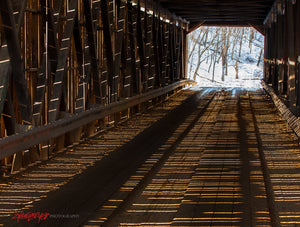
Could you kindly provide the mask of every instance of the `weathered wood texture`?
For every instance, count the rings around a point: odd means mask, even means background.
[[[19,125],[43,126],[56,121],[65,116],[73,115],[120,101],[125,98],[142,94],[174,83],[185,78],[182,62],[188,24],[150,0],[134,2],[127,0],[54,0],[26,0],[14,1],[4,0],[0,6],[1,17],[0,26],[0,139],[15,133]],[[39,151],[43,150],[44,145],[40,145],[34,148]],[[120,118],[118,114],[116,117],[108,117],[108,121]],[[48,145],[55,147],[55,141],[51,141]]]
[[[274,4],[268,16],[265,21],[265,31],[266,35],[265,42],[265,74],[264,79],[267,84],[271,85],[275,93],[279,95],[285,102],[287,106],[296,116],[300,116],[300,99],[299,78],[300,74],[299,63],[300,48],[299,44],[300,38],[300,21],[299,23],[300,15],[300,1],[295,1],[277,0]]]
[[[250,24],[255,26],[255,27],[263,25],[263,21],[270,10],[275,0],[246,0],[242,1],[230,0],[164,0],[154,0],[160,3],[163,7],[168,9],[172,12],[181,17],[189,21],[191,28],[196,27],[200,24],[209,25],[236,25],[247,26]]]
[[[276,94],[274,90],[274,89],[264,82],[262,84],[264,89],[271,97],[276,107],[282,116],[287,122],[291,128],[300,139],[300,119],[291,112],[290,110],[284,103]]]

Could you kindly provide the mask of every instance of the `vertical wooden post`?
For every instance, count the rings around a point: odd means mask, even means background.
[[[295,8],[296,14],[295,18],[296,22],[296,36],[295,40],[296,48],[295,58],[296,66],[296,71],[297,89],[297,104],[298,115],[300,112],[300,1],[297,1],[296,4]]]
[[[278,90],[279,94],[284,95],[284,51],[285,47],[284,36],[285,31],[284,26],[284,13],[283,8],[284,6],[282,1],[279,6],[280,7],[278,10],[278,30],[277,28],[278,34],[278,61],[277,59],[278,67]]]
[[[295,50],[295,17],[294,8],[295,8],[294,4],[290,1],[288,1],[287,4],[287,16],[288,40],[288,58],[287,62],[288,68],[288,91],[289,103],[290,107],[293,112],[296,111],[296,104],[297,100],[296,93],[296,85],[297,83],[296,78],[295,63],[296,65]]]

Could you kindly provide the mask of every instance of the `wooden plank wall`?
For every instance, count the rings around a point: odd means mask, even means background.
[[[3,0],[0,6],[1,17],[0,24],[0,139],[7,136],[55,121],[67,115],[79,113],[95,106],[105,105],[158,88],[163,87],[185,78],[185,69],[186,35],[188,24],[165,10],[151,0],[135,1],[123,0]],[[16,170],[29,163],[41,159],[47,159],[50,153],[58,150],[59,144],[68,145],[73,135],[41,145],[32,150],[28,150],[2,160],[2,166],[8,166],[17,165]],[[128,115],[128,110],[118,116],[111,116],[98,123],[102,124],[116,121],[123,117]],[[84,131],[74,132],[80,137]]]
[[[278,95],[283,99],[285,103],[296,116],[300,116],[300,63],[300,42],[300,0],[277,0],[274,4],[271,11],[265,21],[265,29],[266,33],[265,40],[265,75],[264,79],[267,84],[271,85],[277,95]]]

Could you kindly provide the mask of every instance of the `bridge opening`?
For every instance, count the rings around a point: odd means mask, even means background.
[[[188,53],[188,70],[187,74],[190,79],[195,80],[200,87],[230,87],[257,88],[261,87],[261,80],[263,76],[264,36],[251,27],[228,27],[202,26],[189,34],[188,41],[189,48]]]

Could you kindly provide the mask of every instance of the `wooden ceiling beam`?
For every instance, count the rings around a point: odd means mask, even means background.
[[[196,26],[204,21],[207,23],[222,24],[223,19],[227,21],[231,20],[230,23],[243,24],[253,23],[256,24],[261,24],[265,19],[273,4],[275,0],[247,0],[243,1],[229,0],[154,0],[159,2],[161,6],[167,9],[171,12],[189,21],[190,23],[190,27]]]
[[[189,27],[188,33],[190,33],[194,31],[200,27],[205,23],[205,21],[201,21],[203,22],[200,22],[192,27],[190,29]]]

